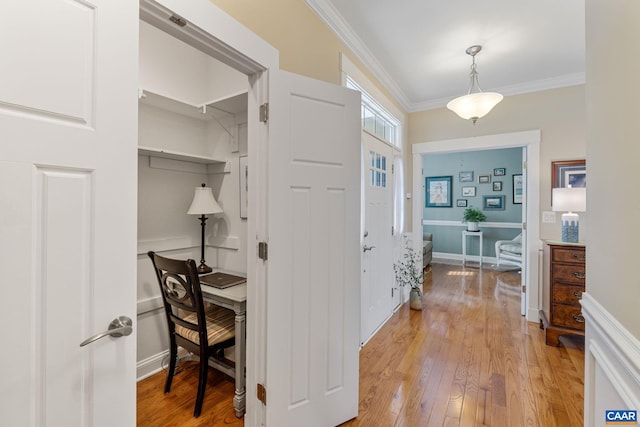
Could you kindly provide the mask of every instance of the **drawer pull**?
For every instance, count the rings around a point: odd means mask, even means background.
[[[574,291],[573,294],[575,297],[580,298],[582,297],[582,292],[578,291]]]
[[[573,272],[573,274],[576,278],[583,279],[586,277],[586,274],[582,272]]]
[[[579,323],[584,323],[585,321],[585,319],[582,315],[578,314],[572,316],[574,320],[575,321]]]
[[[586,260],[586,254],[582,253],[572,253],[572,257],[575,259],[580,260]]]

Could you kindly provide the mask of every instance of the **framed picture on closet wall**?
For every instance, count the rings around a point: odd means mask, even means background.
[[[240,219],[247,219],[248,205],[248,156],[239,156],[239,165],[240,199]]]

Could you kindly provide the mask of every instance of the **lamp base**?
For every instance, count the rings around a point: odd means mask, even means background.
[[[212,273],[212,268],[206,265],[204,261],[203,259],[197,269],[198,274]]]
[[[569,243],[579,243],[579,215],[569,212],[562,215],[562,241]]]

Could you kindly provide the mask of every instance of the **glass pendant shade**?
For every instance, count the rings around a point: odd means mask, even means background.
[[[477,93],[471,93],[454,99],[447,104],[447,108],[451,110],[462,118],[467,120],[470,119],[474,122],[486,115],[503,99],[503,95],[493,92],[481,92]]]
[[[475,55],[483,48],[477,44],[466,49],[466,53],[472,57],[472,62],[470,76],[470,82],[468,94],[454,99],[447,104],[447,108],[451,110],[465,120],[472,120],[473,124],[480,118],[487,114],[503,99],[503,95],[493,92],[483,92],[480,88],[478,81],[478,74],[475,61]]]

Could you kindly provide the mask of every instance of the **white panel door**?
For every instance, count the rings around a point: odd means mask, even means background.
[[[317,427],[335,426],[358,415],[358,365],[360,302],[359,292],[360,286],[360,94],[351,90],[284,72],[270,71],[269,95],[268,234],[269,244],[267,290],[266,419],[268,427]]]
[[[527,214],[527,182],[528,178],[527,169],[527,158],[528,154],[527,147],[522,147],[522,159],[523,163],[522,176],[522,221],[523,225],[522,230],[522,246],[523,252],[522,256],[521,277],[521,315],[526,317],[527,304],[527,279],[529,276],[528,271],[529,267],[528,262],[527,225],[528,221]]]
[[[0,218],[0,267],[3,277],[3,307],[0,314],[4,350],[0,357],[3,368],[0,405],[1,424],[9,426],[135,426],[135,334],[119,338],[107,337],[81,349],[80,341],[105,330],[113,319],[122,314],[135,320],[136,283],[137,53],[138,3],[130,0],[7,0],[2,5],[7,18],[0,28],[2,44],[0,91]]]
[[[395,284],[393,273],[393,242],[392,237],[393,215],[393,176],[392,172],[393,156],[393,151],[391,147],[363,131],[364,180],[365,208],[365,236],[363,240],[363,264],[361,342],[366,342],[382,323],[391,315],[398,300],[398,292],[394,292]]]

